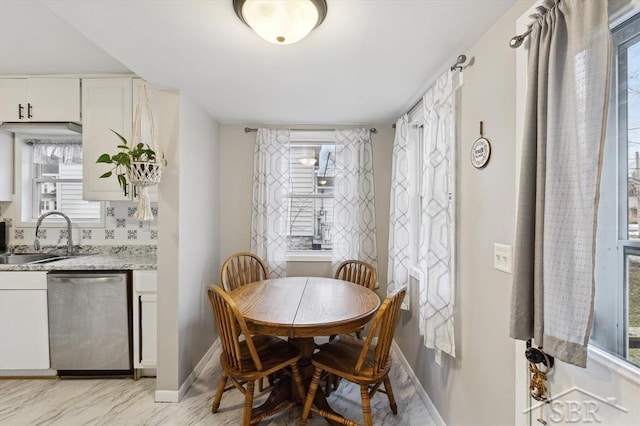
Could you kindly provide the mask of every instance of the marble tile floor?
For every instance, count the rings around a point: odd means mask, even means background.
[[[41,379],[22,380],[18,379],[0,380],[0,426],[33,425],[58,425],[62,426],[95,425],[240,425],[244,397],[238,390],[231,390],[223,395],[219,413],[213,414],[210,410],[216,384],[220,376],[219,352],[216,352],[191,387],[180,403],[154,403],[155,378],[145,378],[135,381],[131,379],[71,379],[67,380]],[[386,395],[378,392],[371,401],[374,425],[413,425],[428,426],[434,423],[405,370],[395,356],[390,376],[398,408],[398,415],[394,416],[389,407]],[[329,396],[329,402],[335,410],[362,424],[359,387],[343,380],[338,390]],[[302,408],[297,407],[264,421],[260,425],[298,425]],[[309,420],[308,425],[322,425],[327,424],[321,416],[315,415]],[[256,403],[266,398],[267,392],[256,396]]]

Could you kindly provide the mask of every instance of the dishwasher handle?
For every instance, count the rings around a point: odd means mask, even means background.
[[[49,275],[48,280],[50,282],[79,284],[85,281],[93,283],[99,283],[122,282],[124,277],[120,276],[97,276],[93,277],[87,276],[83,276],[79,277],[75,276],[61,276]]]

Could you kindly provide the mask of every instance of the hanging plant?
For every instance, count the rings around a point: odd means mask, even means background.
[[[132,139],[133,143],[129,143],[124,136],[112,129],[111,130],[123,142],[116,147],[121,150],[115,154],[104,153],[97,158],[97,163],[113,164],[113,168],[100,176],[100,178],[108,178],[115,175],[121,188],[125,191],[129,182],[139,188],[139,206],[134,216],[141,221],[153,219],[147,187],[158,184],[160,181],[162,170],[167,164],[163,153],[158,154],[156,147],[155,127],[147,90],[146,82],[142,81],[138,93],[138,103],[135,114]],[[140,127],[140,117],[144,99],[148,115],[151,144],[145,144],[141,142],[134,144]]]
[[[164,154],[160,154],[159,162],[157,153],[147,144],[139,143],[133,147],[130,147],[127,139],[117,132],[111,129],[112,132],[120,138],[122,144],[117,146],[121,151],[112,155],[105,153],[101,154],[95,163],[99,163],[114,164],[113,168],[100,176],[100,178],[109,178],[115,173],[119,184],[122,189],[126,190],[128,183],[127,179],[131,180],[133,184],[140,184],[132,181],[139,181],[140,170],[142,173],[142,177],[147,176],[151,182],[159,183],[161,172],[161,168],[167,164]]]

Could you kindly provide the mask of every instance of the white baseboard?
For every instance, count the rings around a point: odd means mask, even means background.
[[[437,426],[446,426],[446,424],[440,415],[435,406],[424,389],[423,385],[420,382],[409,363],[402,352],[395,340],[392,343],[392,347],[396,355],[400,360],[410,379],[417,391],[419,396],[425,405],[429,413]]]
[[[57,379],[57,370],[49,369],[42,370],[0,370],[0,378],[38,378],[48,378]]]
[[[178,391],[156,390],[155,395],[155,402],[170,402],[177,403],[182,399],[196,379],[202,371],[213,355],[213,354],[220,346],[220,342],[218,337],[214,342],[184,382]]]

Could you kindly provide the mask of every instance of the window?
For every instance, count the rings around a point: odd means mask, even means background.
[[[287,247],[288,251],[330,251],[332,247],[333,201],[335,170],[335,143],[331,133],[323,132],[310,136],[304,137],[308,132],[292,132],[289,153],[290,189],[288,211]]]
[[[86,201],[82,199],[82,149],[80,139],[40,139],[31,137],[23,140],[25,147],[23,161],[24,171],[29,171],[25,176],[23,194],[30,194],[23,202],[23,220],[27,222],[34,221],[44,213],[55,210],[65,213],[75,222],[98,223],[101,219],[102,206],[100,202],[92,201]]]
[[[44,213],[54,210],[61,211],[68,215],[70,219],[84,221],[100,220],[101,207],[99,202],[82,200],[82,164],[58,164],[52,165],[34,164],[33,191],[33,214],[32,218],[36,219]]]
[[[596,265],[596,292],[594,310],[595,314],[591,342],[635,364],[640,366],[640,242],[638,209],[640,205],[640,14],[612,30],[614,54],[612,65],[612,80],[607,137],[604,154],[598,218]]]

